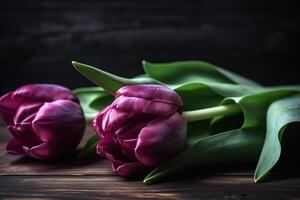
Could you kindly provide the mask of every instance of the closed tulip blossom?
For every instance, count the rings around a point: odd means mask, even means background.
[[[30,85],[26,85],[4,95],[0,99],[0,111],[3,119],[6,124],[8,129],[13,136],[6,148],[8,153],[12,154],[23,155],[40,159],[50,159],[68,154],[75,150],[82,137],[85,126],[85,119],[78,100],[69,89],[57,85],[43,84],[34,84]]]
[[[134,176],[143,174],[150,169],[155,167],[175,155],[183,145],[186,135],[186,129],[187,125],[185,120],[181,115],[183,103],[179,95],[166,87],[157,85],[144,84],[146,85],[130,85],[122,87],[116,92],[114,102],[99,113],[93,122],[94,129],[101,139],[97,147],[97,153],[105,157],[111,162],[113,171],[119,175],[124,176]]]

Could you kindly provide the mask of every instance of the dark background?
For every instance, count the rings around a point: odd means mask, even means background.
[[[215,0],[187,1],[171,0],[149,1],[137,0],[133,1],[115,0],[84,0],[78,1],[60,0],[1,0],[0,9],[0,94],[26,83],[57,83],[72,88],[93,85],[72,68],[70,61],[74,60],[93,65],[113,73],[129,77],[142,73],[141,63],[142,59],[155,62],[162,62],[178,60],[197,59],[205,60],[241,74],[267,85],[284,84],[299,84],[298,62],[299,58],[300,7],[291,1],[270,1],[254,0],[250,1],[232,0],[221,1]]]

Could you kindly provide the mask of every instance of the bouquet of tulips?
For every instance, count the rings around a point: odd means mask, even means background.
[[[91,137],[81,151],[78,157],[83,157],[95,154],[106,157],[111,163],[113,172],[123,177],[143,177],[145,184],[150,184],[180,172],[210,166],[246,163],[257,163],[254,178],[255,182],[261,181],[278,162],[281,154],[281,144],[286,134],[299,130],[300,114],[300,86],[287,86],[265,87],[253,81],[221,68],[202,61],[183,61],[159,64],[142,61],[145,73],[130,79],[117,76],[85,64],[72,62],[73,66],[82,74],[97,85],[96,87],[79,88],[71,91],[61,86],[48,84],[39,84],[27,85],[6,94],[0,98],[0,111],[3,119],[13,137],[7,145],[7,153],[28,156],[43,160],[60,158],[74,152],[81,139],[86,125],[92,125],[96,134]]]

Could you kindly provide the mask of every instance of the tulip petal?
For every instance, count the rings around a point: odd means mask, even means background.
[[[144,114],[130,113],[128,117],[124,120],[122,126],[118,127],[118,129],[114,131],[114,134],[120,139],[136,139],[142,128],[146,126],[154,117],[154,116],[146,114]]]
[[[128,116],[129,114],[113,108],[111,108],[107,110],[108,111],[104,113],[101,124],[102,126],[102,130],[105,132],[109,132],[114,130],[120,126]]]
[[[138,140],[135,151],[135,155],[138,160],[144,164],[149,167],[154,167],[172,156],[178,152],[182,146],[184,142],[186,135],[186,129],[187,125],[185,121],[180,114],[176,113],[169,117],[159,117],[151,121],[146,127],[142,129],[139,135]]]
[[[121,165],[117,168],[115,170],[113,166],[113,168],[114,172],[119,175],[121,176],[128,177],[137,177],[146,173],[149,169],[141,163],[137,162],[132,162],[130,163],[126,163],[122,165]]]
[[[111,163],[112,168],[113,172],[119,175],[127,177],[129,176],[136,175],[134,176],[144,173],[147,169],[148,168],[141,163],[133,161],[131,161],[122,154],[122,151],[111,135],[107,134],[101,139],[99,144],[97,146],[97,152],[98,154],[106,157]]]
[[[110,106],[106,106],[108,107],[105,107],[102,111],[98,113],[96,117],[94,119],[92,123],[93,128],[98,136],[101,137],[105,134],[102,127],[102,122],[103,118],[106,113],[110,108]]]
[[[127,112],[145,113],[153,115],[159,115],[168,116],[176,112],[178,108],[176,105],[162,102],[153,101],[140,98],[136,97],[132,97],[120,96],[112,103],[112,106],[119,110],[121,110]]]
[[[66,88],[58,85],[52,84],[30,84],[21,87],[16,90],[13,94],[13,98],[24,97],[27,99],[32,99],[36,101],[41,101],[43,102],[59,100],[70,100],[76,102],[78,102],[78,100],[69,89]]]
[[[98,136],[103,137],[106,133],[115,131],[124,121],[128,116],[128,114],[124,112],[111,108],[111,106],[107,106],[106,108],[99,113],[93,121],[93,127]]]
[[[118,90],[115,96],[116,96],[117,99],[119,96],[134,97],[145,99],[152,101],[163,102],[163,103],[174,104],[180,107],[183,105],[182,101],[180,97],[177,93],[166,87],[161,85],[145,84],[140,84],[138,85],[128,85],[123,87]]]
[[[25,100],[18,108],[15,114],[14,121],[17,124],[26,123],[30,123],[30,125],[32,121],[35,116],[36,113],[43,104],[44,103],[38,102],[28,101]]]
[[[136,161],[137,159],[135,157],[135,149],[137,142],[137,138],[135,139],[122,140],[118,140],[119,142],[120,148],[122,152],[125,157],[132,161]]]
[[[113,171],[119,175],[124,176],[136,176],[144,173],[149,170],[149,167],[154,167],[177,153],[183,144],[186,134],[186,122],[179,113],[182,111],[182,102],[180,97],[173,91],[165,87],[156,85],[134,85],[121,88],[115,95],[116,99],[111,105],[107,107],[94,119],[93,124],[95,130],[101,139],[97,147],[97,153],[107,158],[112,164]]]
[[[123,164],[129,160],[123,155],[121,150],[117,143],[109,133],[102,138],[97,146],[97,154],[104,156],[113,163],[115,163],[116,166],[117,164],[116,169],[119,165]]]
[[[23,149],[26,155],[32,157],[43,160],[48,159],[50,159],[56,157],[61,157],[66,154],[70,152],[77,146],[74,147],[74,144],[67,143],[67,141],[61,141],[53,140],[55,141],[45,142],[40,144],[36,146],[29,148],[25,146],[23,146]]]
[[[14,116],[19,106],[22,102],[23,101],[19,99],[18,101],[13,100],[13,96],[12,98],[13,92],[10,92],[4,95],[0,98],[0,112],[2,116],[3,119],[7,125],[12,125],[13,123]]]
[[[23,146],[30,148],[37,145],[41,144],[42,142],[31,128],[31,124],[27,125],[27,124],[25,125],[15,125],[9,126],[7,127],[9,131],[18,141],[22,142]]]
[[[85,126],[85,121],[84,117],[83,112],[79,104],[73,102],[68,100],[59,100],[48,103],[45,103],[39,110],[36,115],[32,123],[32,127],[35,132],[43,142],[48,142],[54,140],[63,140],[67,141],[72,144],[78,144],[83,134]]]
[[[22,146],[23,148],[23,143],[16,139],[17,138],[12,138],[8,143],[6,147],[6,149],[7,153],[17,155],[25,155],[25,151],[24,153]]]

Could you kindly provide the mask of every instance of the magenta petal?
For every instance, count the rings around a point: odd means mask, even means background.
[[[119,96],[113,103],[112,105],[117,109],[127,112],[145,113],[155,115],[161,115],[168,116],[176,112],[178,108],[176,105],[162,102],[152,101],[140,98],[134,97]]]
[[[44,142],[38,145],[31,147],[23,146],[23,149],[26,155],[32,157],[43,160],[55,158],[59,157],[63,157],[65,155],[73,152],[77,145],[77,143],[75,143],[69,140],[51,140],[53,141],[45,142]]]
[[[99,113],[93,121],[93,127],[98,136],[102,137],[108,132],[112,132],[118,128],[124,121],[128,116],[128,114],[126,113],[115,109],[110,106],[107,107]]]
[[[94,119],[92,123],[93,128],[98,136],[101,137],[105,134],[103,128],[102,129],[102,124],[103,118],[106,113],[106,112],[112,107],[108,106],[107,107],[102,110],[102,111],[98,113],[96,117]]]
[[[21,100],[13,100],[12,96],[13,92],[10,92],[4,95],[0,98],[0,112],[6,124],[11,125],[13,124],[14,114],[15,116],[16,110],[17,110],[19,106],[22,102]]]
[[[115,169],[113,165],[113,168],[114,172],[119,175],[121,176],[128,177],[137,176],[145,174],[148,170],[149,169],[142,164],[138,162],[132,162],[130,163],[126,163],[122,165]]]
[[[138,114],[134,115],[134,113],[130,113],[130,114],[123,123],[118,129],[114,131],[115,136],[118,136],[116,137],[123,140],[132,139],[136,139],[142,128],[146,126],[154,117],[154,116],[146,114]]]
[[[30,148],[23,146],[23,149],[26,155],[32,157],[43,160],[48,159],[52,159],[50,158],[61,156],[68,152],[66,150],[66,149],[61,142],[52,141],[50,142],[41,143],[40,145],[34,146]]]
[[[120,96],[135,97],[145,99],[152,101],[155,101],[162,102],[170,104],[174,104],[180,107],[183,105],[182,101],[178,94],[165,86],[148,84],[142,84],[138,85],[131,85],[125,86],[119,89],[116,94],[116,98]]]
[[[116,143],[113,138],[109,133],[102,138],[97,146],[97,154],[104,156],[113,163],[120,165],[121,164],[125,163],[128,159],[123,155],[121,150],[117,143]]]
[[[66,142],[77,146],[83,134],[85,126],[85,120],[82,109],[79,104],[73,102],[68,100],[58,100],[50,103],[46,103],[41,107],[37,113],[35,118],[32,123],[33,129],[42,141],[47,142],[54,140],[65,140]]]
[[[119,140],[120,144],[119,144],[121,148],[122,152],[128,159],[133,160],[138,160],[135,157],[135,148],[137,143],[137,139],[129,139],[127,140]]]
[[[32,129],[31,127],[31,123],[30,125],[25,124],[27,125],[15,125],[9,126],[7,127],[9,131],[18,141],[22,142],[23,146],[30,147],[38,145],[42,143],[41,140],[40,140]]]
[[[24,101],[19,107],[15,115],[14,119],[15,123],[30,123],[30,125],[32,121],[35,116],[36,113],[43,104],[43,103],[40,102]]]
[[[97,153],[101,155],[106,157],[112,164],[112,167],[113,171],[119,175],[123,176],[127,176],[138,175],[144,173],[147,168],[142,163],[130,161],[122,152],[122,148],[121,150],[120,147],[114,140],[110,134],[107,134],[101,139],[99,144],[97,146]],[[131,144],[135,146],[136,141],[126,141],[126,146],[127,144],[129,149]]]
[[[135,150],[135,154],[137,159],[144,164],[149,167],[154,167],[172,156],[178,152],[182,146],[184,142],[186,135],[186,131],[187,125],[185,120],[177,113],[176,113],[169,117],[159,117],[150,122],[146,127],[142,129],[139,135],[137,145]]]
[[[19,140],[18,140],[14,138],[12,138],[7,145],[6,148],[7,153],[11,154],[20,155],[25,155],[25,151],[24,153],[22,146],[23,147],[22,141],[21,143]]]
[[[113,108],[111,108],[104,113],[101,124],[102,128],[102,129],[104,132],[108,132],[114,130],[115,130],[123,123],[126,118],[128,118],[128,113],[124,112],[121,111]]]
[[[73,101],[78,102],[78,100],[69,89],[66,88],[58,85],[52,84],[30,84],[21,87],[16,90],[13,94],[14,98],[21,97],[19,96],[24,97],[27,99],[32,99],[40,101],[53,101],[61,99],[64,100],[69,100]]]

